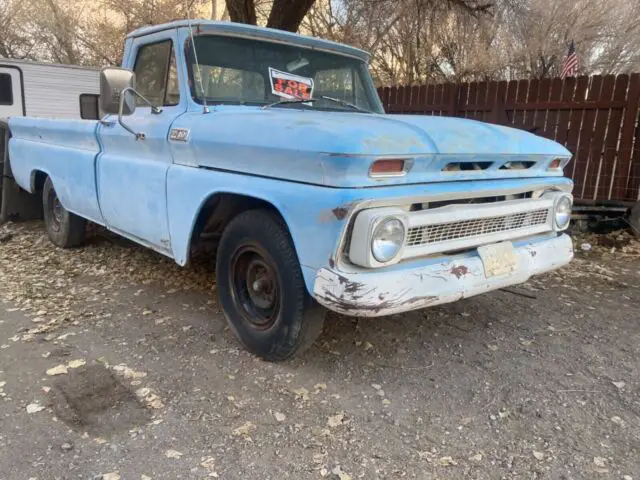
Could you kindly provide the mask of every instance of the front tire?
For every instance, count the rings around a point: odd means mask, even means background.
[[[283,361],[311,346],[322,331],[325,312],[307,293],[298,259],[286,226],[277,214],[267,210],[251,210],[242,213],[232,220],[224,231],[218,250],[216,266],[216,274],[220,301],[229,324],[243,345],[251,352],[269,361]]]
[[[45,182],[43,189],[43,211],[46,231],[51,242],[57,246],[63,248],[70,248],[78,246],[83,242],[86,226],[86,220],[66,210],[60,202],[53,186],[51,179],[48,177]]]

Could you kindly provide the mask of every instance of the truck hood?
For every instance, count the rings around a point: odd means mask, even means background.
[[[216,108],[209,114],[190,112],[178,118],[172,127],[189,129],[189,139],[186,146],[174,141],[175,156],[188,164],[263,175],[290,180],[345,187],[378,185],[382,183],[400,184],[469,179],[559,175],[547,171],[548,163],[556,157],[570,157],[571,153],[557,143],[521,130],[458,118],[406,115],[383,115],[352,112],[329,112],[276,107],[264,110],[250,107],[226,106]],[[409,159],[412,166],[406,176],[382,180],[371,179],[368,175],[371,162],[378,158],[400,157]],[[504,165],[527,161],[530,168],[515,170],[505,169]],[[443,171],[444,166],[473,163],[472,171],[464,168]]]

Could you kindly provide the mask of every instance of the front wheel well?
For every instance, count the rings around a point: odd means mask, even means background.
[[[43,190],[46,180],[48,176],[44,171],[35,170],[31,176],[31,183],[32,193],[36,193]]]
[[[212,195],[204,202],[197,216],[191,235],[189,254],[190,259],[203,255],[215,257],[216,249],[223,232],[229,223],[238,215],[246,211],[260,209],[272,211],[281,218],[286,225],[279,210],[271,203],[262,199],[246,195],[230,193],[217,193]]]

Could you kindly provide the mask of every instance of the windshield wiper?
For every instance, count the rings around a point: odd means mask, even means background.
[[[291,104],[308,103],[316,101],[318,99],[314,99],[313,98],[309,99],[286,99],[271,103],[263,106],[262,109],[266,109],[270,108],[274,106],[285,104]]]
[[[341,99],[323,95],[323,96],[318,97],[326,100],[331,101],[356,110],[362,112],[368,113],[372,113],[372,112],[366,109],[364,109],[354,104]]]

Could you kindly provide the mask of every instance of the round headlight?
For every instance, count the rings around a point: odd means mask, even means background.
[[[569,224],[571,216],[572,204],[572,199],[568,196],[563,196],[557,200],[554,213],[555,215],[555,224],[558,229],[562,229],[566,228]]]
[[[403,246],[405,235],[405,230],[404,225],[398,218],[389,218],[379,223],[374,230],[371,245],[371,250],[374,257],[379,263],[385,263],[393,259],[399,252]]]

